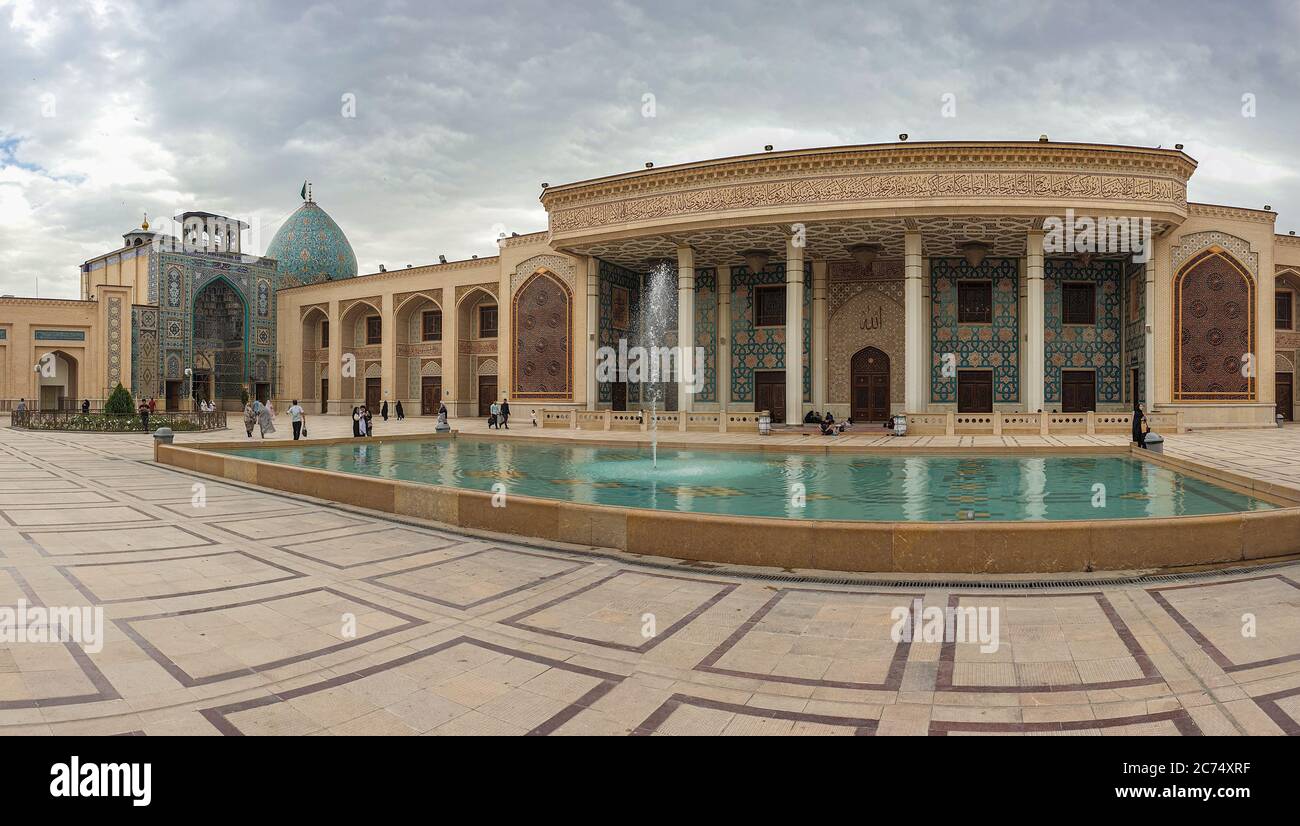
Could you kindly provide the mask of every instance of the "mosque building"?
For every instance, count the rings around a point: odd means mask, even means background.
[[[760,153],[636,171],[542,189],[547,231],[499,238],[497,255],[360,275],[346,234],[308,194],[259,257],[240,250],[243,223],[219,215],[191,211],[175,218],[181,237],[140,228],[124,235],[122,246],[82,264],[80,301],[0,297],[0,406],[25,398],[46,409],[104,397],[117,382],[176,409],[206,398],[235,410],[243,396],[301,400],[310,411],[343,412],[358,404],[402,401],[408,415],[482,415],[492,401],[508,396],[517,409],[626,410],[646,404],[642,385],[597,377],[600,349],[636,340],[650,272],[667,270],[673,296],[668,343],[692,343],[702,355],[700,384],[670,386],[665,405],[682,411],[771,411],[776,420],[796,421],[810,410],[875,422],[897,413],[1099,412],[1146,408],[1181,413],[1189,427],[1267,426],[1296,416],[1300,237],[1276,233],[1273,210],[1188,202],[1187,185],[1198,164],[1179,147],[1173,149],[1052,142],[911,142]]]

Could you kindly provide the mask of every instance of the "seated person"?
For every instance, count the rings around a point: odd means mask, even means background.
[[[820,422],[820,417],[817,411],[811,410],[805,415],[803,422],[805,424],[816,424]]]
[[[844,421],[839,424],[837,429],[839,433],[844,433],[852,428],[853,424],[851,416]]]
[[[832,435],[836,434],[835,421],[832,414],[828,410],[821,424],[821,433],[824,435]]]

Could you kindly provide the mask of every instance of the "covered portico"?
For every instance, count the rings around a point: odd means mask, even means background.
[[[1185,184],[1195,164],[1181,151],[1034,142],[903,144],[768,153],[644,171],[546,189],[541,199],[550,214],[552,247],[588,258],[586,356],[631,334],[645,278],[654,262],[667,258],[677,264],[676,340],[704,348],[704,389],[694,394],[679,383],[676,408],[687,411],[770,409],[793,422],[809,410],[875,421],[892,414],[973,410],[1034,412],[1084,405],[1097,410],[1121,410],[1155,397],[1157,243],[1150,242],[1136,264],[1127,253],[1054,249],[1049,230],[1068,214],[1078,221],[1115,215],[1146,222],[1157,239],[1187,218]],[[597,386],[595,371],[588,369],[587,408],[638,406],[635,392]]]

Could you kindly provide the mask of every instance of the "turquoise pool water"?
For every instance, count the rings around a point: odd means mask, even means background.
[[[593,504],[734,515],[834,520],[926,521],[999,521],[1111,519],[1198,515],[1273,509],[1271,504],[1161,467],[1123,457],[1087,456],[1020,457],[1007,455],[919,456],[890,457],[847,454],[776,454],[761,452],[659,449],[659,467],[652,467],[649,450],[462,438],[425,442],[409,441],[266,449],[233,449],[228,452],[261,460],[348,473],[486,491],[501,483],[506,493]]]

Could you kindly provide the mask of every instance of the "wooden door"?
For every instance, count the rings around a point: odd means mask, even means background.
[[[612,407],[613,411],[627,411],[627,387],[625,382],[619,382],[612,385],[611,389]]]
[[[985,413],[993,411],[993,379],[992,372],[987,370],[963,370],[958,372],[958,413]]]
[[[165,396],[163,409],[167,411],[178,411],[180,408],[180,399],[182,395],[183,382],[178,380],[165,382]]]
[[[1075,413],[1086,412],[1095,410],[1096,393],[1095,382],[1095,374],[1091,371],[1077,371],[1067,370],[1062,372],[1062,405],[1061,412],[1066,413]]]
[[[376,416],[379,414],[382,401],[382,378],[366,378],[365,382],[365,404],[371,413]]]
[[[441,397],[441,377],[421,377],[421,415],[437,415]]]
[[[755,372],[754,376],[755,390],[755,411],[770,410],[772,423],[786,423],[785,394],[785,371],[772,371],[770,372]]]
[[[478,399],[478,415],[484,417],[490,415],[490,407],[496,399],[497,393],[497,376],[479,376]]]
[[[1276,385],[1277,413],[1281,415],[1285,421],[1294,421],[1294,374],[1278,372],[1275,377]]]
[[[876,348],[868,347],[854,355],[851,362],[851,417],[857,422],[882,422],[888,419],[890,414],[890,361],[887,355]]]
[[[328,411],[329,383],[327,378],[322,378],[320,381],[320,413],[325,415]]]

